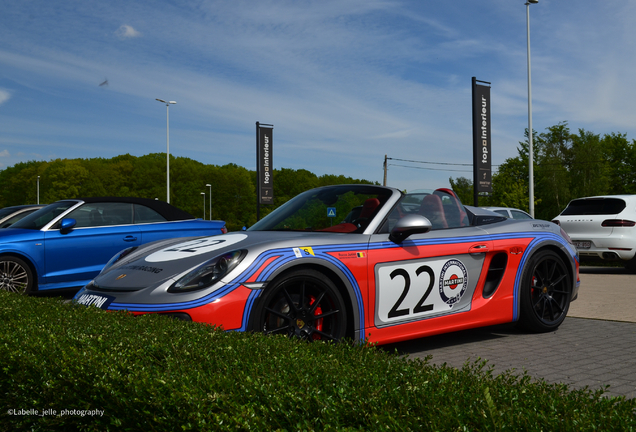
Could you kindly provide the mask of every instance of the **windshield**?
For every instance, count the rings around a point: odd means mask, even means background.
[[[9,227],[9,229],[26,229],[39,230],[55,218],[73,206],[78,203],[75,201],[61,201],[49,205],[25,217]]]
[[[375,216],[391,195],[392,190],[370,185],[339,185],[314,189],[300,194],[277,209],[249,229],[249,231],[314,231],[347,233],[362,232]]]

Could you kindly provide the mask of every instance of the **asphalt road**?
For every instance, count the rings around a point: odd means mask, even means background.
[[[636,276],[620,268],[582,267],[580,274],[581,283],[578,299],[572,303],[567,317],[558,330],[552,333],[532,334],[521,331],[512,324],[464,331],[388,345],[384,349],[395,350],[414,358],[424,358],[431,355],[433,364],[446,364],[460,368],[467,362],[473,362],[479,359],[487,360],[495,374],[511,369],[520,374],[526,371],[532,378],[542,378],[549,382],[565,383],[574,388],[589,388],[594,390],[608,386],[606,394],[612,396],[636,397]]]

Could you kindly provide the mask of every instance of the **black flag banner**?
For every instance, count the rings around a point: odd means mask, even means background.
[[[258,159],[258,194],[259,204],[273,204],[273,125],[266,125],[257,123],[257,137],[258,143],[257,147]]]
[[[491,146],[491,113],[490,86],[478,85],[477,82],[488,84],[487,82],[477,80],[473,76],[472,81],[473,113],[473,173],[475,197],[475,205],[477,205],[477,198],[478,194],[488,194],[492,192],[491,173],[492,169]]]

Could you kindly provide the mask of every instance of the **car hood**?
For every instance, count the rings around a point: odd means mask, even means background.
[[[42,231],[37,230],[23,229],[14,228],[8,227],[9,228],[0,229],[0,243],[9,243],[17,241],[29,240],[34,239],[41,239],[43,235]]]
[[[94,287],[104,291],[135,291],[149,287],[155,287],[171,280],[176,280],[195,268],[209,260],[229,252],[240,250],[246,251],[247,255],[236,269],[228,274],[221,282],[226,283],[242,270],[262,251],[285,247],[290,248],[301,243],[309,245],[313,244],[332,243],[339,238],[345,243],[355,238],[360,240],[359,236],[368,237],[361,234],[332,234],[305,232],[254,232],[237,232],[214,236],[182,238],[161,241],[148,244],[139,248],[96,277],[93,283]]]

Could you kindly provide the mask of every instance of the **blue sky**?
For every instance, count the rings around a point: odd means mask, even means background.
[[[22,161],[62,158],[108,158],[127,153],[137,156],[166,151],[166,108],[156,98],[178,101],[170,107],[170,153],[210,164],[234,163],[255,170],[255,122],[274,124],[274,168],[308,169],[317,174],[338,174],[382,182],[384,157],[454,164],[472,164],[471,77],[492,83],[492,152],[495,165],[515,155],[527,124],[526,7],[523,0],[439,1],[426,0],[214,1],[64,1],[25,0],[2,3],[0,18],[0,170]],[[582,0],[574,2],[543,0],[530,7],[534,130],[539,131],[566,120],[574,133],[580,128],[599,134],[618,132],[636,140],[635,28],[636,2],[625,0]],[[448,187],[448,177],[472,177],[470,166],[410,164],[391,160],[387,184],[404,189]]]

